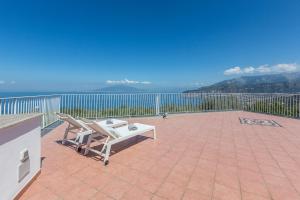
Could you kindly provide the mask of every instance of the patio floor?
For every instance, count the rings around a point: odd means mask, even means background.
[[[151,118],[129,119],[132,121],[155,125],[157,129],[157,141],[153,140],[150,132],[148,138],[140,137],[113,148],[116,153],[111,156],[109,166],[104,166],[97,156],[91,155],[87,157],[75,152],[71,146],[63,146],[58,142],[62,137],[66,124],[59,126],[42,138],[42,154],[43,158],[41,174],[21,197],[21,199],[35,200],[86,199],[119,199],[140,200],[149,199],[158,200],[163,199],[206,200],[210,199],[219,200],[262,200],[267,199],[280,200],[285,199],[289,200],[300,199],[300,124],[299,120],[245,112],[221,112],[217,113],[188,114],[170,116],[165,120],[158,118]],[[273,119],[283,127],[276,127],[240,124],[239,117],[245,117],[259,119]]]

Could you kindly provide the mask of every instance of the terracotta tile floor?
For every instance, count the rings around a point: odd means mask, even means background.
[[[190,114],[171,116],[167,119],[155,118],[129,119],[135,121],[155,125],[157,129],[158,140],[154,141],[149,133],[149,138],[139,137],[113,149],[116,153],[110,157],[110,164],[105,167],[99,157],[91,155],[86,157],[76,153],[72,147],[63,146],[56,141],[61,139],[66,124],[61,125],[42,138],[42,154],[43,158],[42,173],[21,198],[30,200],[39,199],[46,200],[73,199],[135,199],[139,200],[148,199],[163,199],[206,200],[210,199],[219,200],[265,200],[269,199],[278,200],[286,199],[291,200],[300,198],[300,121],[298,120],[245,112],[224,112],[216,113]],[[284,127],[273,127],[253,125],[241,125],[238,117],[244,117],[260,119],[273,119]]]

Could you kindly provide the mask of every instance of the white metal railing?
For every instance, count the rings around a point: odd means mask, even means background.
[[[223,94],[201,93],[147,93],[125,94],[97,94],[65,94],[61,96],[61,111],[72,115],[76,117],[95,118],[115,117],[138,116],[158,115],[161,113],[175,113],[194,112],[215,111],[238,110],[242,109],[242,94]]]
[[[233,111],[240,110],[278,115],[296,118],[300,118],[299,110],[300,108],[300,94],[276,94],[272,93],[266,94],[260,94],[254,93],[250,94],[242,93],[150,93],[114,94],[92,93],[94,94],[81,93],[79,94],[66,94],[43,96],[21,97],[0,98],[0,115],[9,114],[43,113],[43,122],[42,127],[46,127],[57,120],[55,112],[61,112],[69,114],[75,117],[96,118],[118,117],[141,116],[151,116],[158,115],[162,113],[189,113],[198,112],[221,111]]]
[[[300,117],[299,108],[300,110],[300,94],[272,93],[250,93],[252,94],[244,93],[147,93],[125,94],[65,94],[61,96],[61,111],[72,115],[76,117],[96,118],[115,117],[160,115],[162,113],[186,113],[197,112],[220,111],[241,110],[278,115],[289,117],[298,118]]]
[[[43,128],[51,124],[57,120],[57,118],[55,114],[55,112],[60,112],[60,96],[58,95],[48,95],[46,96],[36,96],[16,97],[0,98],[0,115],[20,114],[39,113],[43,113],[43,115],[42,128]]]
[[[243,110],[247,111],[263,113],[269,114],[278,115],[295,118],[300,118],[300,94],[275,93],[270,93],[266,94],[243,94],[243,100],[242,100],[244,105]]]

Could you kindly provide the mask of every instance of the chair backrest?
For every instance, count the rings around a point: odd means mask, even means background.
[[[77,120],[70,115],[62,113],[56,113],[59,118],[67,122],[77,128],[82,128],[86,130],[91,130],[82,122],[79,121],[81,120]]]
[[[120,137],[114,130],[113,128],[109,127],[104,127],[100,126],[97,122],[93,121],[91,122],[93,123],[89,123],[87,124],[90,128],[99,133],[101,133],[105,135],[115,139],[119,137]]]

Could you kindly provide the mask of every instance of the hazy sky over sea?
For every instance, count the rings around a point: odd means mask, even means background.
[[[94,89],[107,85],[125,84],[140,87],[158,87],[173,86],[198,87],[236,76],[288,72],[294,72],[299,70],[300,50],[300,1],[285,0],[219,1],[161,1],[120,0],[110,1],[91,0],[87,1],[64,1],[60,0],[42,1],[0,1],[0,90],[58,90]]]

